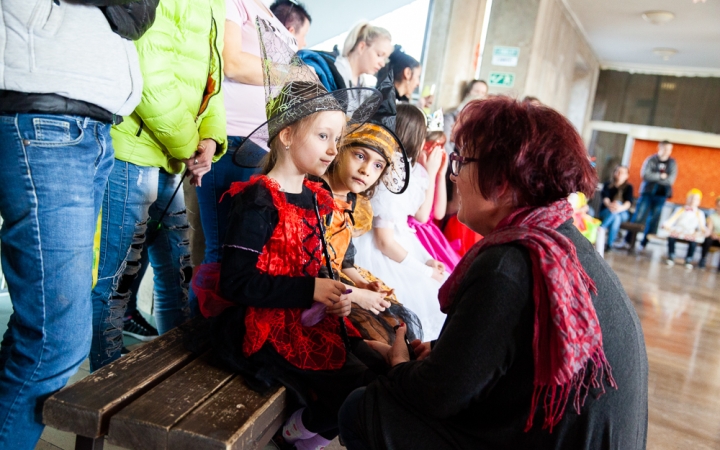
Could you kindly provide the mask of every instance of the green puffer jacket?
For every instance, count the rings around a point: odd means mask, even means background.
[[[225,18],[225,0],[162,0],[158,8],[155,23],[136,43],[144,85],[141,101],[133,113],[111,131],[116,159],[142,166],[161,167],[171,173],[180,173],[184,168],[183,160],[192,157],[201,139],[213,139],[218,143],[215,161],[227,150],[226,120],[221,89],[222,71],[222,53]]]

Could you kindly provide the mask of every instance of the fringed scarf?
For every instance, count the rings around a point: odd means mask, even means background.
[[[534,368],[534,390],[525,431],[530,431],[538,404],[542,403],[545,417],[543,427],[551,430],[562,419],[570,394],[574,391],[573,404],[578,414],[592,386],[605,388],[602,381],[605,377],[610,386],[617,388],[603,350],[602,333],[590,295],[597,292],[596,286],[579,263],[575,247],[571,240],[555,229],[572,217],[573,209],[564,198],[546,207],[520,208],[501,221],[492,232],[468,251],[439,292],[439,297],[442,311],[447,313],[468,270],[479,253],[492,246],[513,243],[522,244],[530,253],[534,283],[533,294],[535,309],[533,346]]]

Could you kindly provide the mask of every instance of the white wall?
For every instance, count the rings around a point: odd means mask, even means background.
[[[307,38],[308,48],[349,30],[354,25],[362,20],[371,21],[376,18],[412,2],[411,0],[301,0],[313,20]]]

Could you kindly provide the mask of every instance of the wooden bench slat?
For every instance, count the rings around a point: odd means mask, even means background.
[[[262,449],[285,420],[286,392],[284,386],[265,395],[261,395],[251,390],[239,376],[234,378],[218,391],[201,406],[187,416],[170,430],[168,437],[168,448],[175,450],[218,449],[249,450]]]
[[[186,349],[183,342],[186,331],[176,328],[85,378],[51,396],[45,403],[43,409],[43,421],[46,425],[65,431],[92,438],[97,438],[106,434],[111,416],[197,357]],[[191,330],[198,322],[191,322],[186,328]]]
[[[111,444],[138,450],[167,448],[167,436],[172,427],[222,387],[235,375],[231,372],[214,366],[209,363],[210,355],[206,354],[184,367],[112,417],[107,438]]]

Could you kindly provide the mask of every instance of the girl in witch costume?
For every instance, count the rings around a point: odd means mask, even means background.
[[[374,89],[360,88],[329,93],[319,84],[316,76],[271,33],[271,25],[259,18],[257,23],[264,59],[268,122],[250,135],[249,139],[262,139],[270,150],[263,163],[262,174],[247,181],[233,183],[228,192],[233,201],[218,279],[214,290],[205,285],[198,290],[199,301],[206,312],[220,313],[213,326],[215,353],[228,365],[244,374],[251,386],[261,390],[282,382],[304,407],[293,413],[281,431],[285,442],[301,450],[322,448],[337,435],[337,413],[342,402],[353,390],[366,384],[386,369],[384,362],[367,345],[345,317],[350,313],[350,302],[343,282],[318,277],[322,264],[323,236],[318,218],[335,210],[332,196],[318,184],[307,180],[307,175],[321,176],[337,155],[337,146],[346,131],[364,122],[377,108],[381,95]],[[309,324],[306,319],[314,304],[320,305],[323,315]],[[243,143],[233,159],[238,163],[243,163]]]
[[[434,259],[422,245],[408,225],[408,216],[414,215],[423,203],[428,189],[427,176],[422,173],[426,170],[416,163],[411,172],[408,166],[408,187],[400,195],[396,195],[384,184],[379,186],[371,201],[373,213],[372,230],[355,239],[354,244],[357,250],[356,264],[381,277],[390,286],[394,288],[399,300],[420,318],[424,339],[431,340],[437,337],[445,319],[437,300],[437,293],[447,274],[443,264]],[[413,105],[399,104],[397,108],[397,134],[408,154],[407,161],[416,161],[421,150],[426,133],[426,119],[421,110]],[[394,174],[388,178],[394,180],[399,178]]]
[[[345,137],[343,147],[321,180],[325,188],[333,194],[337,210],[326,218],[326,236],[332,268],[343,282],[353,287],[349,297],[353,304],[349,319],[366,339],[389,343],[394,342],[394,326],[406,323],[410,339],[422,338],[422,331],[418,317],[399,303],[392,289],[366,270],[354,264],[355,250],[352,239],[356,226],[363,226],[356,221],[355,213],[358,202],[371,197],[381,179],[392,192],[401,193],[407,186],[407,158],[402,145],[394,133],[396,110],[393,82],[391,74],[378,87],[384,97],[383,103],[372,119]],[[371,206],[366,199],[358,209],[366,211],[370,207],[370,213],[364,216],[372,218]]]

